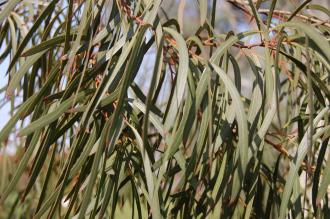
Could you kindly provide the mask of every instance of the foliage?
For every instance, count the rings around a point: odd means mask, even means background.
[[[326,154],[330,135],[329,117],[330,23],[326,18],[330,13],[328,7],[314,4],[309,0],[303,2],[291,11],[277,10],[277,1],[227,1],[251,23],[251,30],[242,32],[218,32],[215,26],[220,1],[195,0],[200,14],[197,32],[188,36],[182,33],[182,27],[189,24],[182,21],[184,3],[178,10],[178,19],[165,18],[161,0],[149,0],[47,1],[10,0],[2,3],[0,14],[0,61],[10,62],[5,66],[9,84],[0,90],[6,97],[2,102],[11,104],[11,117],[0,132],[1,152],[1,217],[96,218],[132,217],[137,218],[220,218],[287,218],[314,217],[329,218],[329,203],[327,189],[330,179],[330,162]],[[16,145],[15,157],[10,155],[5,150],[11,143]],[[152,65],[152,70],[142,69],[146,62]],[[308,13],[307,9],[323,15],[315,16]]]

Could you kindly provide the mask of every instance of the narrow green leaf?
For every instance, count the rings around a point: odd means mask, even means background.
[[[175,39],[178,52],[179,52],[179,64],[176,83],[174,91],[174,98],[170,104],[169,109],[170,109],[168,113],[170,115],[176,115],[177,113],[178,107],[177,103],[181,103],[183,97],[187,82],[187,78],[189,65],[189,58],[188,51],[185,40],[183,38],[179,33],[172,29],[168,28],[164,28],[164,31],[168,33]],[[170,129],[169,128],[173,122],[174,117],[171,116],[170,119],[166,119],[165,124],[166,128]]]
[[[291,163],[289,172],[287,176],[284,190],[282,200],[280,207],[280,213],[278,218],[283,219],[287,216],[286,215],[288,209],[287,207],[289,203],[289,199],[290,199],[293,187],[294,179],[297,177],[299,168],[300,168],[301,164],[307,153],[308,146],[307,141],[309,133],[308,131],[304,134],[303,138],[298,147],[299,149],[296,154],[293,163]],[[329,113],[329,109],[325,108],[315,117],[315,118],[313,122],[313,126],[316,126],[323,117],[328,115]],[[319,197],[323,197],[323,190],[320,189],[319,194],[318,192]],[[326,129],[322,129],[320,132],[325,133],[323,132],[327,130]],[[322,181],[323,184],[326,184],[326,181]],[[314,134],[318,136],[319,133]]]
[[[48,125],[59,118],[60,117],[71,107],[75,97],[71,97],[63,102],[51,112],[46,115],[43,116],[37,120],[31,123],[26,127],[19,132],[20,136],[28,135]],[[86,98],[87,94],[84,90],[77,95],[77,102],[84,100]]]
[[[199,0],[200,17],[200,24],[202,27],[205,22],[207,18],[208,5],[208,1],[206,0]]]
[[[19,69],[13,76],[11,79],[9,84],[7,88],[7,92],[6,92],[8,96],[12,96],[13,95],[15,90],[18,86],[25,74],[27,74],[28,70],[42,57],[46,51],[44,51],[37,54],[27,58],[27,59],[24,63]]]

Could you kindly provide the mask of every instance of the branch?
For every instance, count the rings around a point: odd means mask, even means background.
[[[308,21],[314,24],[323,25],[329,27],[330,27],[330,21],[328,20],[322,20],[315,17],[303,15],[301,14],[296,14],[296,18],[297,17],[306,21]],[[231,4],[235,7],[243,11],[250,16],[252,16],[250,12],[248,2],[243,0],[244,1],[236,0],[227,0],[227,2]],[[274,10],[273,13],[274,17],[275,17],[283,21],[287,21],[287,19],[283,16],[290,16],[292,13],[290,11],[280,10]],[[258,12],[264,14],[268,15],[268,14],[270,10],[268,9],[258,9]]]

